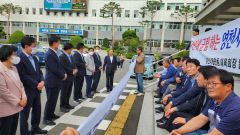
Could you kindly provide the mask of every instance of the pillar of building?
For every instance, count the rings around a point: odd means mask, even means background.
[[[183,35],[184,31],[184,22],[182,22],[181,25],[180,38],[179,40],[181,44],[183,42],[184,34]]]
[[[144,33],[143,40],[147,40],[147,23],[144,23],[144,27],[143,25],[144,29]]]
[[[161,43],[161,47],[160,51],[163,52],[164,47],[165,33],[166,26],[166,22],[163,22],[162,30]]]
[[[9,26],[9,35],[13,34],[12,33],[12,21],[10,21]]]
[[[36,41],[39,42],[39,22],[37,22],[37,26],[36,35]]]
[[[26,31],[25,28],[26,30],[25,22],[23,22],[22,27],[22,31],[26,36],[26,32],[25,34]]]
[[[96,45],[99,45],[99,25],[96,25]]]

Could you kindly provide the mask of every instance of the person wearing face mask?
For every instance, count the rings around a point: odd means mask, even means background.
[[[88,50],[88,54],[85,58],[86,65],[87,64],[89,65],[86,68],[86,77],[85,75],[86,83],[86,96],[89,98],[93,98],[93,94],[91,93],[92,85],[93,77],[96,70],[95,68],[94,57],[93,59],[94,50],[93,48],[89,48]]]
[[[17,56],[17,47],[16,47],[12,45],[5,45],[0,48],[0,135],[15,135],[18,124],[19,112],[25,107],[27,103],[27,99],[24,88],[16,68],[13,64],[17,64],[20,62],[20,58]]]
[[[35,56],[32,56],[32,51],[33,53],[35,46],[36,48],[36,42],[34,38],[30,37],[24,37],[21,42],[22,47],[23,51],[19,56],[21,59],[20,63],[17,66],[20,78],[24,86],[26,95],[27,95],[28,101],[28,102],[25,108],[20,113],[20,131],[21,135],[25,135],[36,134],[47,134],[47,131],[45,130],[40,129],[39,124],[40,124],[41,114],[41,92],[44,86],[44,81],[43,74],[40,68],[39,62]],[[32,110],[32,115],[31,130],[29,133],[28,125],[28,121],[29,115],[31,108]]]
[[[77,74],[77,70],[75,64],[73,63],[73,59],[71,55],[71,53],[73,49],[73,45],[70,43],[66,43],[63,48],[64,49],[64,53],[63,54],[59,56],[60,62],[62,66],[67,74],[67,76],[68,76],[66,80],[64,80],[62,85],[60,99],[60,111],[65,113],[70,111],[70,109],[74,109],[74,106],[72,106],[69,104],[69,100],[72,92],[73,80],[74,76]]]
[[[93,79],[92,90],[92,94],[99,93],[99,91],[97,91],[97,87],[99,82],[99,80],[101,76],[102,65],[101,58],[99,54],[100,47],[99,46],[95,46],[94,50],[96,51],[94,52],[93,57],[94,59],[96,72],[94,74]]]
[[[55,36],[54,36],[49,39],[49,43],[50,47],[48,51],[46,52],[45,57],[45,65],[46,71],[45,80],[45,84],[47,97],[47,101],[45,107],[44,114],[44,118],[43,123],[46,125],[55,125],[56,123],[52,121],[54,120],[59,118],[60,117],[55,114],[54,115],[56,105],[58,98],[61,86],[62,86],[62,80],[66,80],[67,79],[67,75],[64,70],[64,69],[61,64],[57,54],[57,51],[59,47],[60,43],[60,38]]]

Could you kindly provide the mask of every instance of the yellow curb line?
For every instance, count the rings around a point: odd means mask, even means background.
[[[122,131],[127,120],[133,104],[136,98],[136,95],[130,94],[126,99],[120,108],[113,120],[109,126],[107,130],[104,135],[121,135],[122,133]]]

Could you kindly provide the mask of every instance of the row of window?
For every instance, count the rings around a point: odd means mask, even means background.
[[[73,24],[59,24],[43,23],[39,23],[39,27],[42,28],[49,28],[62,29],[66,29],[68,26],[68,29],[78,30],[82,29],[88,31],[95,31],[97,30],[97,26],[95,25],[91,25]],[[144,28],[140,26],[115,26],[114,29],[114,31],[118,32],[122,32],[131,29],[136,31],[137,32],[144,32]],[[168,29],[181,29],[181,23],[179,22],[166,22],[165,24],[165,28]],[[99,31],[112,31],[112,26],[110,25],[99,25]],[[163,27],[163,23],[161,22],[153,22],[152,28],[155,29],[162,29]],[[25,25],[25,27],[37,27],[37,23],[35,22],[26,22]],[[197,26],[193,26],[193,24],[191,23],[187,23],[187,26],[186,24],[185,29],[194,29],[199,27]],[[20,22],[12,22],[12,26],[15,27],[22,27],[24,23]],[[6,26],[6,22],[0,22],[0,25],[5,26]],[[149,30],[151,28],[150,23],[148,26]]]
[[[185,3],[167,3],[167,10],[177,10],[181,8],[184,4]],[[73,12],[66,12],[62,11],[62,12],[53,11],[53,14],[54,15],[56,16],[60,14],[63,16],[66,16],[67,13],[70,16],[74,15],[73,14]],[[195,9],[196,10],[200,10],[200,8],[201,4],[190,3],[186,4],[191,6],[190,7]],[[157,10],[165,10],[165,3],[164,3],[160,6],[153,7]],[[139,18],[139,10],[134,10],[133,18]],[[129,18],[130,16],[130,10],[125,10],[124,13],[124,17]],[[92,17],[96,17],[97,16],[97,12],[96,9],[92,9]],[[43,8],[39,8],[38,11],[39,15],[43,15],[44,11],[44,9]],[[33,15],[35,15],[37,14],[37,10],[36,8],[32,8],[31,11]],[[30,14],[30,8],[25,8],[25,14]],[[46,15],[50,15],[52,12],[48,11],[46,11]],[[76,16],[80,16],[80,12],[76,12]],[[86,11],[84,14],[85,18],[86,16],[87,18],[88,14]],[[121,17],[122,16],[121,14],[117,14],[117,17]],[[23,10],[19,11],[19,14],[22,14],[23,12]],[[99,12],[99,16],[105,16]],[[106,15],[109,16],[113,16],[110,14]],[[12,13],[15,14],[15,12]]]

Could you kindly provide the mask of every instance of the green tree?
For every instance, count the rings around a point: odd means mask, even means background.
[[[140,8],[140,12],[139,12],[142,16],[144,19],[147,15],[150,19],[150,21],[148,20],[144,20],[143,23],[150,23],[150,53],[152,50],[152,37],[153,21],[157,11],[157,8],[155,7],[160,7],[162,4],[162,0],[157,1],[153,0],[148,0],[150,1],[146,1],[146,5],[145,6]]]
[[[9,38],[9,43],[12,44],[16,43],[21,42],[22,38],[25,36],[23,32],[19,30],[16,31],[12,34],[11,35]]]
[[[72,37],[71,38],[69,42],[75,47],[73,48],[76,48],[79,43],[84,43],[81,37],[79,36],[74,36]]]
[[[122,35],[122,39],[125,41],[129,39],[133,39],[133,38],[137,40],[138,41],[139,41],[139,37],[136,35],[136,31],[134,30],[126,30]]]
[[[103,45],[101,46],[108,48],[110,47],[110,43],[108,39],[106,38],[104,38],[103,41]]]
[[[5,34],[4,27],[0,25],[0,38],[4,36]]]
[[[180,7],[182,8],[180,8],[173,13],[172,12],[171,17],[173,17],[180,20],[182,22],[184,22],[184,26],[183,37],[183,42],[185,39],[185,32],[187,28],[187,26],[186,28],[188,22],[190,18],[192,18],[196,15],[198,11],[193,8],[190,7],[190,5],[185,6],[184,4],[183,6]]]
[[[115,15],[120,15],[122,11],[123,8],[121,8],[119,3],[113,2],[109,2],[109,3],[104,5],[100,10],[100,17],[107,18],[111,18],[112,20],[112,47],[114,47],[114,15],[117,14]]]
[[[12,12],[18,12],[22,10],[22,8],[17,5],[13,5],[12,3],[8,3],[6,4],[0,5],[0,14],[4,15],[5,13],[7,16],[7,28],[6,32],[7,36],[7,41],[9,38],[9,30],[10,20],[10,16]]]

